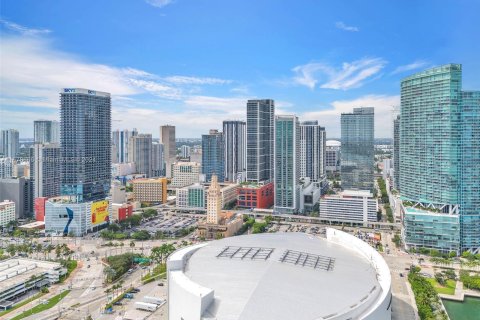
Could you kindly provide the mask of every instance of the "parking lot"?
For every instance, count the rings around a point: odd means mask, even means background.
[[[166,214],[165,212],[160,212],[157,217],[152,218],[147,221],[143,222],[140,226],[132,228],[132,231],[145,230],[149,232],[153,236],[158,232],[162,232],[166,236],[180,236],[183,230],[188,229],[192,227],[196,227],[199,219],[202,217],[200,216],[196,217],[184,216],[178,216]]]

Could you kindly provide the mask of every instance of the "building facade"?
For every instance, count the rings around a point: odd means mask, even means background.
[[[92,201],[105,199],[109,194],[111,175],[111,99],[109,93],[77,88],[65,88],[60,94],[61,136],[61,155],[62,159],[61,172],[61,195],[70,196],[74,202]]]
[[[393,141],[393,168],[394,172],[393,183],[395,189],[399,191],[400,190],[399,186],[400,164],[400,115],[397,115],[393,123],[393,134],[394,138]]]
[[[167,178],[151,178],[149,179],[140,179],[132,180],[131,183],[133,187],[133,192],[135,201],[151,203],[165,203],[167,200]]]
[[[16,204],[12,201],[6,200],[0,202],[0,227],[5,227],[7,226],[9,222],[14,221],[16,220],[15,205]]]
[[[234,182],[241,182],[245,181],[246,175],[246,123],[242,121],[224,121],[223,124],[224,144],[225,144],[224,150],[225,168],[225,181]]]
[[[368,190],[373,191],[374,187],[374,108],[367,107],[353,108],[353,113],[341,113],[341,181],[342,189]]]
[[[326,142],[325,163],[325,168],[327,172],[339,172],[341,168],[340,163],[341,142],[334,140],[329,140]]]
[[[14,159],[12,158],[0,158],[0,178],[2,179],[7,178],[11,178],[13,173]]]
[[[181,148],[181,158],[189,158],[190,156],[190,148],[191,150],[190,146],[184,145],[182,145]]]
[[[178,162],[172,165],[173,171],[173,175],[171,183],[171,187],[176,188],[180,188],[201,182],[200,181],[201,165],[197,163],[193,162]]]
[[[246,181],[253,182],[273,181],[274,173],[274,120],[275,109],[274,100],[267,99],[261,100],[248,100],[247,105],[247,120],[246,124],[247,134],[246,142],[247,148],[247,172]]]
[[[0,154],[3,154],[4,157],[14,158],[17,156],[20,149],[19,137],[19,133],[18,130],[12,129],[8,129],[6,130],[1,130],[0,143]]]
[[[225,179],[224,172],[225,174],[224,147],[224,138],[223,134],[217,130],[211,129],[208,135],[202,135],[202,172],[205,176],[205,180],[208,182],[210,181],[213,174],[217,175],[218,181],[223,182]]]
[[[299,150],[300,154],[299,162],[300,170],[300,177],[308,177],[313,182],[320,181],[325,174],[326,140],[326,135],[325,128],[318,125],[318,121],[307,121],[300,123],[299,127],[300,133],[300,138],[299,140],[300,146]]]
[[[114,152],[112,154],[112,163],[123,163],[134,162],[129,156],[129,146],[130,138],[137,135],[138,131],[134,128],[131,132],[127,129],[122,130],[116,130],[112,132],[112,143]]]
[[[322,218],[337,222],[357,223],[366,226],[368,222],[377,222],[377,215],[378,205],[377,201],[369,191],[346,190],[337,195],[328,195],[321,198],[319,202],[319,217]]]
[[[33,186],[33,198],[44,197],[52,197],[60,195],[61,175],[61,167],[60,158],[61,152],[60,145],[56,143],[49,143],[45,144],[39,143],[35,143],[30,149],[30,179]]]
[[[147,178],[152,176],[152,134],[137,134],[137,135],[130,137],[129,146],[129,155],[135,164],[136,169],[137,173],[141,173],[146,175]]]
[[[274,182],[264,184],[250,183],[243,184],[239,187],[238,191],[237,207],[242,208],[248,208],[267,209],[274,205]]]
[[[59,125],[58,121],[42,120],[35,120],[34,123],[34,143],[39,143],[43,144],[48,143],[55,143],[59,144],[60,142],[59,137],[60,139],[59,132]]]
[[[405,207],[424,211],[432,216],[446,214],[459,217],[448,220],[452,223],[458,220],[460,233],[459,244],[460,251],[480,252],[480,167],[480,147],[479,143],[480,135],[479,125],[480,117],[480,93],[476,91],[462,91],[462,66],[458,64],[448,64],[420,72],[404,79],[401,84],[400,160],[400,191]],[[433,227],[442,230],[441,220],[431,218]],[[438,242],[439,247],[434,249],[451,252],[452,246],[441,247],[443,242]],[[407,235],[411,230],[406,230]]]
[[[299,183],[300,177],[299,154],[299,143],[300,134],[298,118],[293,115],[283,115],[281,116],[275,116],[275,135],[274,154],[275,158],[274,175],[274,211],[281,213],[294,213],[298,212],[300,203],[300,187]]]
[[[165,163],[164,152],[164,148],[163,144],[154,142],[152,145],[152,164],[151,173],[153,177],[156,177],[165,176]]]
[[[166,165],[166,175],[169,179],[172,177],[171,166],[175,162],[176,158],[176,147],[175,130],[175,126],[169,125],[160,126],[160,141],[164,146],[164,157]]]
[[[33,204],[32,187],[31,182],[29,178],[20,177],[17,178],[0,179],[0,201],[9,200],[15,202],[16,214],[16,219],[30,217],[33,213]]]

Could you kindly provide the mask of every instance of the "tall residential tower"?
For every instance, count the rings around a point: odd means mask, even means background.
[[[242,121],[224,121],[223,124],[224,145],[225,173],[225,180],[231,182],[244,181],[246,174],[246,123]]]

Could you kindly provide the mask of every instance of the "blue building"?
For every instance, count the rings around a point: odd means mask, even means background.
[[[447,252],[457,248],[461,251],[479,252],[480,246],[480,98],[480,92],[462,92],[462,66],[458,64],[449,64],[419,72],[402,80],[401,87],[400,156],[400,168],[399,172],[400,190],[406,212],[411,208],[422,211],[422,215],[430,220],[431,230],[429,234],[416,230],[410,223],[405,223],[406,245],[413,247],[422,246],[414,240],[434,234],[440,239],[446,240],[442,235],[444,228],[445,215],[452,215],[451,223],[458,223],[459,237],[458,243],[454,244],[447,241],[429,242],[429,248]],[[455,237],[449,237],[450,241],[457,241]]]
[[[369,107],[353,108],[353,113],[341,113],[341,179],[342,189],[346,189],[365,190],[372,191],[374,187],[374,108]]]
[[[225,179],[224,171],[225,166],[224,157],[224,143],[223,134],[217,130],[211,129],[208,135],[202,135],[202,172],[205,176],[207,182],[211,181],[212,174],[216,174],[219,182],[223,182]]]

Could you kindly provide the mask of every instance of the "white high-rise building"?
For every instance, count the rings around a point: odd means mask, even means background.
[[[43,120],[35,120],[34,123],[34,143],[60,143],[59,132],[59,121]]]
[[[326,135],[325,128],[318,125],[318,121],[306,121],[301,123],[299,127],[300,131],[300,157],[299,161],[300,171],[300,177],[308,177],[313,182],[321,181],[321,177],[325,175],[325,162],[326,140]]]
[[[129,156],[135,164],[137,173],[142,173],[146,175],[147,178],[152,176],[151,168],[152,169],[152,134],[139,134],[134,136],[130,137],[129,146]]]
[[[131,137],[138,135],[138,132],[135,128],[131,131],[126,129],[122,130],[117,130],[112,132],[112,140],[113,150],[114,150],[112,155],[113,163],[124,163],[133,162],[133,159],[129,159],[129,142]]]
[[[186,158],[190,157],[190,152],[191,148],[190,147],[186,145],[182,145],[181,148],[181,158]]]
[[[152,171],[152,176],[155,177],[165,176],[165,170],[164,149],[164,145],[160,143],[154,142],[152,145],[152,163],[151,161],[152,166],[151,173]]]

